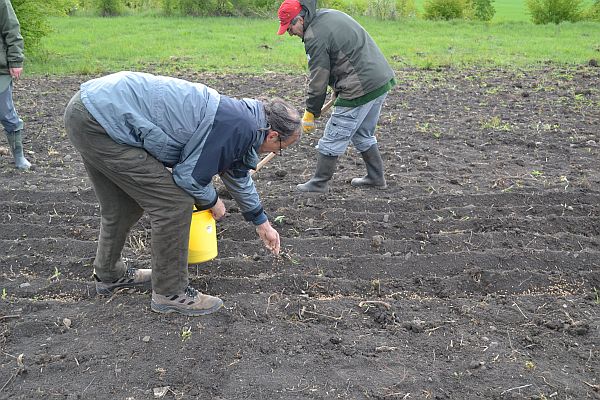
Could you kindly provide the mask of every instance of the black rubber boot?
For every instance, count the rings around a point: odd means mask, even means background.
[[[28,170],[31,166],[30,162],[26,159],[23,153],[22,140],[22,134],[21,130],[11,133],[5,132],[11,151],[13,155],[16,168],[24,170]]]
[[[384,172],[383,161],[377,145],[376,143],[366,151],[361,154],[366,166],[367,171],[367,175],[361,178],[353,178],[350,185],[357,187],[372,187],[380,189],[385,189],[387,186],[384,176]]]
[[[310,192],[327,193],[329,189],[328,182],[332,177],[334,172],[338,157],[336,156],[329,156],[318,153],[318,157],[316,170],[314,176],[308,181],[306,183],[297,185],[297,190],[304,192]]]

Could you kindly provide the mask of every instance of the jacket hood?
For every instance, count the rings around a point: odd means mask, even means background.
[[[305,10],[306,14],[304,17],[304,27],[306,31],[306,29],[315,17],[317,8],[317,0],[300,0],[300,3],[304,10]]]

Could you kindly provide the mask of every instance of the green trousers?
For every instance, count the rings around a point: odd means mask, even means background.
[[[156,159],[143,149],[116,143],[86,109],[78,92],[68,104],[65,113],[65,126],[69,138],[80,154],[100,205],[101,221],[97,252],[94,264],[96,274],[102,281],[112,281],[121,277],[126,269],[120,257],[129,231],[145,212],[149,215],[151,224],[152,283],[154,292],[163,295],[180,294],[188,285],[188,242],[192,210],[194,198],[176,185],[170,172]]]

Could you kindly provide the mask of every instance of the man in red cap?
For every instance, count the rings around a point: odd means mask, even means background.
[[[354,178],[351,182],[352,186],[386,188],[383,163],[374,133],[387,92],[395,85],[394,73],[375,42],[359,23],[345,13],[330,9],[316,9],[316,0],[284,0],[277,13],[280,21],[279,36],[286,32],[303,40],[310,70],[310,79],[305,111],[302,122],[305,134],[315,130],[314,119],[319,117],[327,94],[327,87],[331,86],[336,97],[334,110],[318,143],[318,158],[315,176],[305,183],[297,185],[297,189],[303,192],[325,192],[329,190],[328,181],[332,178],[338,157],[343,154],[350,141],[361,154],[366,165],[367,175],[361,178]]]

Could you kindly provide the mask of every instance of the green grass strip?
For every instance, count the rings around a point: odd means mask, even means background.
[[[297,73],[306,71],[306,58],[300,38],[276,35],[277,20],[238,18],[171,18],[127,16],[114,18],[72,17],[50,18],[54,31],[43,40],[45,51],[27,58],[26,70],[28,74],[51,74],[56,75],[104,73],[121,70],[153,70],[167,73],[185,69],[198,71],[260,73],[277,72]],[[537,26],[527,22],[505,22],[489,24],[465,21],[435,22],[419,20],[382,21],[365,18],[358,19],[372,35],[394,67],[434,68],[440,66],[507,66],[526,67],[547,62],[572,65],[585,64],[591,59],[600,59],[600,23],[585,23]]]

